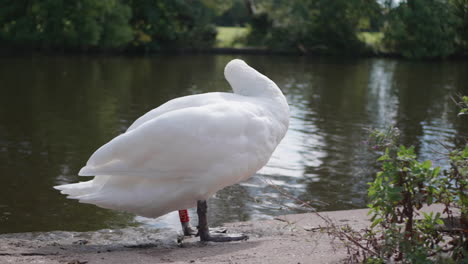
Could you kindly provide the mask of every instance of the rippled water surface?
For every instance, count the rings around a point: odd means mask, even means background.
[[[367,152],[365,128],[374,127],[383,128],[390,125],[400,127],[403,143],[415,145],[422,159],[429,159],[440,165],[445,165],[434,151],[441,149],[440,141],[449,147],[461,144],[463,136],[467,136],[468,125],[456,116],[457,109],[450,97],[459,94],[468,94],[468,62],[457,61],[443,62],[411,62],[388,59],[334,59],[275,56],[240,56],[244,60],[275,81],[287,96],[291,109],[291,124],[287,135],[274,154],[269,164],[248,181],[222,190],[210,202],[210,219],[213,225],[233,221],[271,218],[280,214],[305,212],[296,202],[279,193],[278,188],[304,201],[310,201],[320,210],[363,208],[366,204],[366,185],[376,173],[375,154]],[[223,76],[223,67],[233,56],[190,55],[186,56],[114,57],[13,57],[0,59],[0,233],[55,230],[88,230],[143,224],[166,227],[178,227],[177,214],[170,214],[156,220],[99,208],[69,200],[51,188],[55,185],[79,181],[77,173],[94,150],[125,130],[140,115],[175,97],[206,92],[231,90]]]

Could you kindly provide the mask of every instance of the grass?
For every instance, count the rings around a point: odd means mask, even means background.
[[[217,27],[218,33],[216,39],[216,43],[215,47],[222,48],[242,48],[246,46],[243,42],[248,33],[248,28],[244,27]]]
[[[220,48],[246,48],[245,40],[250,30],[246,27],[217,27],[218,35],[217,33],[215,47]],[[376,51],[384,51],[382,43],[384,35],[382,32],[358,32],[358,38]]]
[[[359,38],[366,43],[370,45],[374,45],[379,44],[382,42],[384,35],[382,32],[360,32],[358,35]]]
[[[374,50],[378,51],[382,50],[382,43],[384,36],[385,35],[381,32],[362,32],[358,33],[358,38],[369,46],[373,48]]]

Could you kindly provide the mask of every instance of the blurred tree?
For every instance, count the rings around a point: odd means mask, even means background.
[[[363,19],[368,19],[367,28],[369,30],[371,18],[379,16],[381,7],[376,0],[336,0],[332,1],[322,0],[293,0],[289,1],[283,0],[266,1],[259,1],[257,5],[257,13],[252,20],[252,32],[250,38],[251,42],[257,42],[276,49],[298,49],[305,53],[311,51],[329,53],[352,53],[362,51],[363,45],[356,36]]]
[[[460,51],[461,52],[468,53],[468,0],[451,0],[452,5],[454,13],[458,21],[455,28],[456,32],[456,44]]]
[[[385,35],[384,42],[389,48],[401,53],[406,57],[411,58],[423,58],[446,57],[454,52],[454,48],[455,32],[454,27],[456,20],[451,8],[446,0],[410,0],[402,3],[396,8],[390,11],[388,23],[384,30]]]
[[[217,12],[222,12],[231,5],[216,5],[223,1],[217,0],[77,0],[73,1],[59,0],[0,0],[0,43],[2,47],[34,49],[61,50],[87,50],[92,49],[103,50],[121,48],[137,50],[152,50],[208,47],[214,43],[216,35],[216,28],[210,23]]]
[[[247,21],[251,30],[248,39],[251,44],[259,45],[278,50],[297,50],[305,53],[354,54],[365,50],[365,46],[357,37],[358,31],[378,31],[383,27],[385,35],[384,42],[390,49],[411,58],[444,57],[454,53],[456,49],[463,52],[468,52],[468,0],[324,0],[144,0],[0,0],[0,47],[55,50],[100,50],[119,49],[153,51],[207,48],[215,44],[216,30],[213,22],[226,26],[244,25]]]
[[[251,17],[250,8],[246,6],[245,1],[241,0],[232,0],[230,1],[224,1],[226,2],[230,2],[232,3],[231,7],[227,9],[223,12],[216,16],[214,21],[217,25],[222,26],[243,26],[249,21]]]
[[[75,1],[57,0],[40,0],[36,1],[20,0],[1,0],[0,19],[0,40],[3,45],[18,46],[25,48],[61,49],[86,49],[95,47],[110,48],[122,47],[132,39],[132,30],[128,24],[131,14],[130,8],[124,5],[118,0],[79,0]]]
[[[200,0],[201,3],[206,7],[214,11],[217,16],[218,14],[218,16],[222,14],[231,8],[235,3],[239,1],[240,0]]]
[[[176,0],[128,0],[124,1],[132,8],[133,15],[130,23],[135,32],[135,38],[133,42],[132,49],[143,49],[151,51],[166,49],[195,48],[201,48],[213,45],[216,35],[216,28],[210,22],[214,15],[214,11],[206,6],[202,1]]]

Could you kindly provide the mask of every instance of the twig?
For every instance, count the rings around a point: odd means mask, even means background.
[[[352,242],[357,246],[367,252],[369,252],[374,255],[377,256],[378,256],[377,252],[374,251],[366,247],[365,247],[362,245],[352,237],[345,233],[346,232],[341,232],[341,234],[343,234],[348,240]]]
[[[267,180],[263,179],[265,182],[275,189],[281,194],[286,197],[293,200],[310,209],[320,218],[328,225],[327,230],[328,235],[333,235],[343,241],[347,240],[359,248],[363,250],[363,254],[365,257],[367,252],[369,256],[370,255],[378,256],[377,252],[373,251],[373,250],[361,244],[353,237],[349,235],[344,231],[337,227],[337,225],[333,223],[331,219],[322,215],[316,211],[316,209],[307,202],[303,201],[302,200],[287,193],[284,189],[277,185],[267,181]],[[284,219],[276,218],[274,219],[281,221],[285,221]],[[349,246],[347,246],[349,251]]]

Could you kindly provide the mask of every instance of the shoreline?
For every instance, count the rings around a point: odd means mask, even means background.
[[[173,55],[201,55],[205,54],[210,55],[264,55],[287,56],[312,57],[322,58],[333,57],[354,58],[389,58],[401,60],[416,61],[438,61],[451,60],[455,61],[468,59],[468,54],[459,53],[443,58],[406,59],[401,54],[394,52],[370,51],[362,53],[350,54],[331,54],[316,52],[302,52],[298,50],[275,50],[258,47],[246,47],[242,48],[226,47],[213,47],[211,48],[189,49],[165,50],[156,51],[132,50],[88,50],[84,51],[76,50],[51,50],[29,49],[20,49],[18,50],[6,48],[0,52],[0,57],[23,56],[27,55],[48,56],[135,56]]]
[[[73,264],[96,263],[129,263],[133,264],[148,263],[300,263],[341,263],[347,258],[347,252],[341,241],[331,238],[323,229],[328,225],[315,213],[300,214],[285,215],[269,220],[228,223],[224,225],[230,233],[244,233],[251,237],[246,241],[219,243],[210,242],[206,243],[199,242],[199,237],[185,238],[181,243],[177,243],[178,233],[171,230],[161,230],[145,227],[132,227],[112,230],[108,229],[86,232],[70,232],[62,231],[0,234],[0,263],[66,263]],[[330,219],[337,225],[348,225],[357,231],[369,226],[368,208],[351,210],[320,212],[319,214]],[[439,205],[433,205],[422,209],[422,211],[442,212],[443,206]]]

